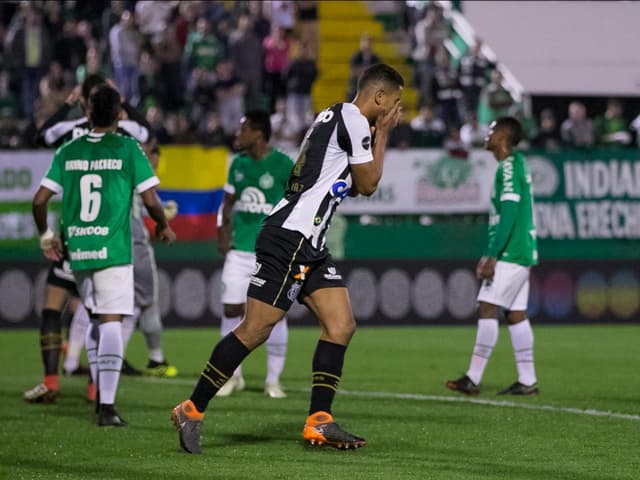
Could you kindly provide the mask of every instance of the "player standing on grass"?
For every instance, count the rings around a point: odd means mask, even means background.
[[[113,133],[117,127],[121,112],[120,96],[115,89],[105,84],[94,87],[90,96],[88,114],[94,130],[60,147],[33,200],[33,214],[40,236],[40,244],[47,259],[60,260],[63,247],[59,239],[47,226],[47,204],[55,193],[63,193],[62,226],[64,230],[73,273],[79,288],[85,308],[100,319],[100,336],[97,347],[98,385],[100,400],[97,422],[99,426],[127,426],[126,422],[119,416],[114,407],[123,355],[121,324],[122,317],[134,313],[134,291],[130,211],[134,192],[140,194],[149,213],[156,222],[156,231],[159,239],[172,242],[176,236],[168,225],[154,187],[159,183],[147,159],[136,140]]]
[[[523,154],[514,150],[523,137],[523,130],[518,120],[512,117],[502,117],[491,124],[486,140],[486,149],[491,151],[498,162],[491,202],[488,246],[476,269],[477,277],[483,281],[478,296],[478,310],[479,316],[476,340],[469,368],[465,376],[446,382],[447,388],[470,395],[479,394],[479,385],[489,358],[498,338],[498,309],[503,308],[508,321],[518,374],[518,380],[499,394],[534,395],[539,393],[535,371],[533,350],[534,340],[532,329],[527,314],[530,268],[538,263],[536,234],[531,179]]]
[[[249,287],[245,317],[242,323],[215,346],[190,398],[175,407],[172,414],[182,448],[189,453],[200,453],[200,428],[209,402],[230,377],[246,356],[268,338],[270,332],[297,298],[311,310],[321,324],[321,333],[312,362],[312,384],[309,414],[303,429],[303,439],[313,444],[327,444],[342,449],[364,447],[365,440],[342,430],[333,420],[331,408],[341,377],[345,352],[356,327],[347,289],[324,244],[333,211],[347,195],[372,195],[382,177],[384,154],[390,130],[397,124],[400,111],[400,98],[404,82],[398,72],[383,63],[367,68],[359,80],[357,95],[353,102],[333,105],[319,114],[305,136],[284,197],[265,220],[256,242],[256,265]]]
[[[221,212],[221,224],[218,230],[218,249],[225,259],[222,275],[222,301],[224,310],[221,326],[222,337],[227,335],[239,325],[244,314],[248,287],[256,264],[255,249],[256,239],[264,219],[276,203],[283,198],[293,164],[289,157],[268,145],[271,134],[270,118],[268,113],[254,110],[246,112],[236,136],[235,147],[245,152],[234,159],[229,170]],[[280,384],[280,376],[285,364],[288,336],[287,319],[283,318],[273,328],[265,343],[267,354],[267,374],[264,391],[270,398],[285,398],[286,394]],[[245,387],[240,365],[217,394],[225,397]]]

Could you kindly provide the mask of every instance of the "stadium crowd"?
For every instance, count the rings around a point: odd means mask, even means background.
[[[312,105],[311,92],[318,73],[318,1],[202,1],[104,0],[90,1],[35,1],[0,3],[0,148],[29,148],[38,146],[36,131],[63,103],[87,74],[96,73],[112,78],[125,99],[143,113],[159,143],[229,145],[243,111],[248,108],[265,108],[271,111],[275,143],[296,144],[321,105]],[[425,147],[445,147],[452,155],[465,158],[471,148],[482,146],[490,122],[501,115],[515,115],[524,124],[530,147],[544,148],[640,145],[640,116],[630,122],[625,116],[622,102],[612,99],[605,110],[589,119],[585,105],[575,100],[565,112],[545,108],[536,119],[527,116],[522,105],[514,101],[494,63],[483,56],[481,39],[461,59],[453,60],[445,44],[452,30],[442,9],[435,2],[395,2],[402,5],[403,19],[398,26],[410,41],[410,59],[414,66],[413,86],[419,91],[416,117],[403,119],[389,139],[392,148]],[[372,39],[364,33],[359,50],[353,53],[350,63],[350,81],[343,92],[336,92],[336,101],[352,98],[358,74],[369,65],[386,60],[376,54]]]

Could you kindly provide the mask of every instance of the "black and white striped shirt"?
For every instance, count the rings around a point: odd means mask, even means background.
[[[312,247],[321,250],[325,247],[326,234],[332,216],[339,203],[346,197],[352,184],[350,165],[373,161],[370,126],[367,119],[353,103],[341,103],[332,106],[320,113],[306,134],[301,146],[297,161],[293,168],[285,197],[276,205],[263,224],[300,232],[311,243]]]

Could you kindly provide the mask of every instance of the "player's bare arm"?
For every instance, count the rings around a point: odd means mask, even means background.
[[[156,223],[156,227],[155,232],[158,239],[169,244],[173,243],[176,239],[176,235],[168,224],[161,202],[154,187],[153,187],[141,193],[142,200],[150,216]]]
[[[389,111],[382,115],[378,116],[375,126],[375,140],[373,144],[373,161],[361,164],[351,165],[351,172],[353,180],[353,188],[358,193],[367,196],[373,195],[382,176],[383,168],[384,156],[390,131],[398,124],[401,109],[399,99],[396,103]]]
[[[218,229],[218,250],[220,254],[224,256],[231,249],[232,223],[232,213],[233,207],[236,201],[236,196],[225,191],[221,212],[221,220]]]
[[[494,276],[497,259],[493,257],[489,257],[483,256],[479,261],[476,270],[476,277],[480,280],[492,280]]]
[[[48,207],[48,203],[54,192],[46,188],[41,186],[36,193],[32,202],[32,212],[40,237],[40,246],[46,258],[56,261],[62,259],[62,244],[60,238],[50,230],[47,223]]]

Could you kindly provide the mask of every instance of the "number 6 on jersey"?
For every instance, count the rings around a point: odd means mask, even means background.
[[[88,174],[82,176],[80,179],[80,192],[81,200],[80,219],[84,222],[91,222],[95,220],[99,214],[101,203],[101,193],[95,190],[102,187],[102,177],[96,174]]]

